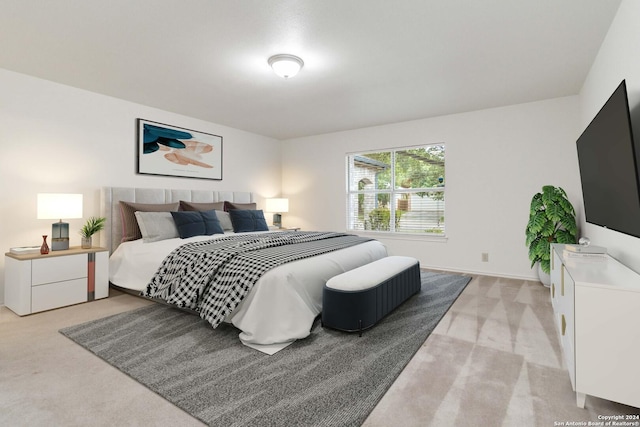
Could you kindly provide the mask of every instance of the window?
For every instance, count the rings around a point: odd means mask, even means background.
[[[372,152],[349,154],[347,158],[347,226],[348,230],[362,230],[383,232],[444,235],[445,229],[445,144],[398,148]]]

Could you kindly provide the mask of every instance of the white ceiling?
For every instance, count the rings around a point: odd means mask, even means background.
[[[157,0],[0,0],[0,67],[173,112],[280,139],[319,134],[577,94],[580,89],[617,10],[621,0]],[[281,52],[300,56],[306,64],[296,77],[284,81],[269,69],[267,58]]]

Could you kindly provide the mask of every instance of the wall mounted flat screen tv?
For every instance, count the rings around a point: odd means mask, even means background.
[[[640,199],[637,150],[634,141],[625,80],[624,79],[576,142],[577,148],[586,222],[634,236],[640,237]]]

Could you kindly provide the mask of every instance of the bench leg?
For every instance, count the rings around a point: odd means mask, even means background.
[[[360,318],[359,323],[359,337],[362,337],[362,321]]]

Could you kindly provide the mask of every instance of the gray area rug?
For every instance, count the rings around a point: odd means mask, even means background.
[[[193,416],[212,426],[360,426],[471,279],[467,276],[422,272],[422,290],[361,336],[322,328],[318,319],[309,337],[298,341],[272,356],[267,355],[242,345],[238,338],[239,330],[225,323],[214,330],[207,322],[192,314],[160,304],[156,304],[61,330],[60,332]]]

